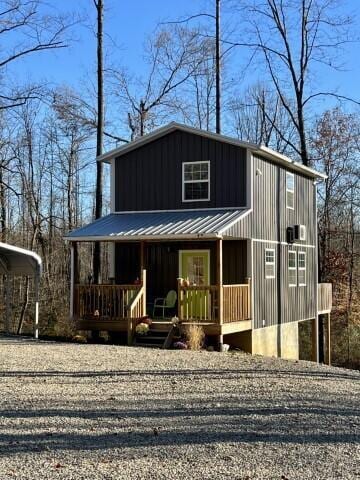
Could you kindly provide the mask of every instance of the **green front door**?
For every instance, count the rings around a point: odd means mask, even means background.
[[[190,286],[197,287],[210,286],[210,250],[181,250],[179,253],[179,276],[188,281]],[[197,289],[195,290],[189,290],[184,297],[184,307],[191,318],[204,320],[209,317],[209,290]]]

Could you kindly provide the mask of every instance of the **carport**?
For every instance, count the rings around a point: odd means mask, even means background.
[[[34,278],[35,292],[35,312],[34,333],[34,337],[38,338],[39,301],[39,286],[41,270],[41,258],[34,252],[21,248],[3,243],[0,242],[0,274],[6,276],[5,285],[5,291],[4,300],[6,304],[6,309],[5,330],[8,334],[10,330],[10,311],[11,307],[10,302],[10,298],[11,280],[13,276],[28,276]]]

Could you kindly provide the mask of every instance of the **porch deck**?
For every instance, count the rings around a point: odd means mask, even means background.
[[[183,280],[179,278],[178,285],[177,317],[182,324],[198,324],[202,326],[206,335],[222,335],[251,329],[251,320],[250,283],[238,285],[217,285],[201,286],[187,285]],[[128,343],[132,342],[136,321],[148,314],[146,302],[146,273],[144,269],[140,285],[75,285],[74,306],[74,315],[79,329],[84,330],[120,332],[128,332]],[[168,330],[172,323],[171,318],[154,318],[153,322],[159,330]]]

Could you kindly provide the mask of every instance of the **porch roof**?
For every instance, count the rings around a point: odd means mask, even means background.
[[[197,210],[162,212],[114,213],[107,215],[83,227],[69,233],[64,239],[72,241],[146,240],[213,238],[222,238],[226,231],[251,211],[247,208],[223,210]]]

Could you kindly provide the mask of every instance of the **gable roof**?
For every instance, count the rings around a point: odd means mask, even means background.
[[[217,210],[212,209],[195,211],[191,210],[186,211],[156,212],[113,213],[99,219],[70,233],[64,238],[71,241],[142,240],[186,239],[203,238],[221,238],[226,235],[227,230],[240,221],[249,213],[250,209],[245,208],[241,209]]]
[[[198,135],[218,141],[249,149],[254,154],[259,154],[272,161],[284,167],[312,178],[323,179],[327,178],[325,174],[319,172],[298,162],[293,161],[288,157],[267,147],[240,140],[227,136],[199,129],[175,122],[172,122],[149,133],[133,141],[116,148],[97,157],[98,161],[110,163],[113,158],[119,157],[129,152],[177,130],[193,134]]]

